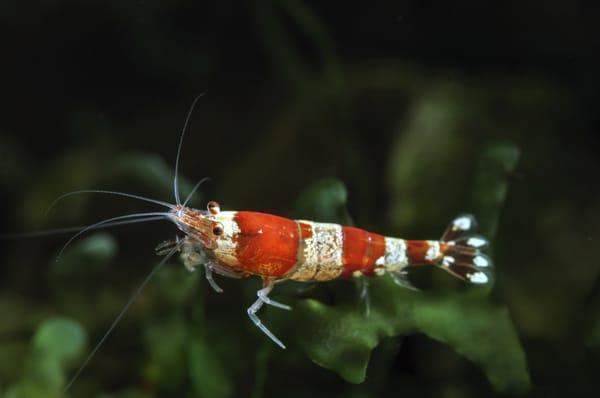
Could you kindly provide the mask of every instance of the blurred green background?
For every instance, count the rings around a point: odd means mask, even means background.
[[[441,4],[416,1],[332,2],[281,0],[240,2],[156,1],[114,2],[91,1],[3,2],[0,6],[2,102],[0,124],[0,231],[8,233],[87,224],[112,216],[153,209],[147,204],[123,198],[91,195],[66,198],[47,213],[47,207],[59,194],[80,189],[113,189],[172,201],[171,181],[178,138],[188,108],[196,94],[203,93],[190,123],[180,164],[184,192],[203,176],[213,178],[192,201],[198,207],[215,198],[223,209],[244,209],[344,223],[403,238],[438,238],[453,216],[466,211],[478,215],[483,232],[492,237],[497,279],[491,288],[471,288],[438,271],[411,274],[422,293],[398,288],[386,278],[370,282],[371,312],[367,317],[353,280],[315,285],[288,284],[274,292],[277,299],[295,306],[291,313],[269,308],[260,313],[263,320],[289,347],[281,351],[254,328],[245,315],[260,281],[217,279],[226,292],[220,296],[208,288],[201,274],[189,274],[175,258],[156,276],[67,394],[74,397],[370,397],[591,396],[598,390],[600,365],[600,224],[598,134],[598,14],[579,1],[497,3],[458,1]],[[0,241],[0,394],[13,398],[56,397],[154,264],[153,246],[177,233],[173,225],[153,223],[90,233],[75,242],[56,263],[56,255],[70,235]]]

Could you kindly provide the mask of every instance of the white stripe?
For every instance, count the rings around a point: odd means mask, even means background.
[[[324,281],[334,279],[340,276],[343,270],[343,240],[342,227],[337,224],[321,223],[299,220],[301,222],[310,225],[312,230],[312,237],[304,239],[300,247],[302,251],[298,257],[299,264],[294,272],[289,275],[289,279],[306,281],[311,280]]]
[[[385,265],[386,269],[390,272],[395,272],[401,270],[408,265],[407,251],[406,246],[406,241],[402,239],[391,238],[385,237],[386,252],[385,255]]]
[[[438,259],[440,255],[440,245],[438,241],[426,241],[429,246],[429,247],[426,253],[425,258],[426,260],[431,261]]]
[[[221,223],[224,231],[223,235],[216,239],[217,247],[214,251],[214,254],[217,259],[223,263],[230,266],[238,266],[239,264],[236,254],[237,245],[234,239],[235,236],[241,232],[237,223],[234,219],[236,212],[234,211],[223,211],[211,218]]]

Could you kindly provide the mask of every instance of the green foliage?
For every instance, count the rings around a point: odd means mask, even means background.
[[[47,320],[38,328],[33,338],[30,350],[24,362],[22,378],[9,388],[5,395],[6,398],[43,398],[60,397],[67,376],[66,371],[73,362],[80,357],[83,352],[86,341],[86,333],[78,322],[67,318],[55,317]]]
[[[84,348],[86,339],[85,334],[81,326],[77,322],[64,318],[52,318],[41,325],[34,336],[32,344],[34,350],[40,354],[59,364],[70,363],[80,355]]]

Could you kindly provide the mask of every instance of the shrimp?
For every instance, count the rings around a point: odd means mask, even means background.
[[[218,293],[223,291],[215,281],[214,274],[230,278],[260,277],[263,287],[256,292],[257,299],[246,309],[250,320],[279,347],[286,349],[285,345],[262,323],[257,313],[265,305],[291,311],[291,306],[275,301],[269,297],[275,285],[288,280],[303,282],[324,282],[342,278],[361,278],[388,275],[400,286],[414,289],[407,278],[407,270],[412,267],[433,267],[440,268],[458,278],[472,284],[488,284],[491,279],[492,260],[481,251],[489,244],[485,237],[475,234],[476,222],[472,215],[460,215],[451,222],[439,240],[408,240],[384,236],[355,227],[304,220],[294,220],[275,215],[250,211],[222,211],[216,201],[209,201],[205,211],[186,206],[194,193],[207,179],[200,180],[182,203],[178,185],[178,172],[183,140],[192,112],[200,96],[193,101],[187,116],[180,137],[177,152],[173,185],[175,204],[132,194],[103,190],[80,190],[61,195],[52,205],[70,195],[86,193],[97,193],[123,196],[152,203],[164,207],[166,211],[131,214],[110,218],[83,228],[68,228],[25,234],[4,235],[0,237],[32,237],[58,233],[77,231],[60,250],[58,258],[73,240],[90,230],[127,224],[164,220],[174,223],[184,236],[160,243],[154,251],[164,257],[145,279],[68,383],[63,392],[68,390],[142,290],[159,269],[177,252],[185,268],[190,271],[203,267],[208,284]]]
[[[475,218],[470,215],[460,215],[450,223],[440,240],[408,240],[388,237],[354,227],[303,220],[294,220],[270,214],[248,211],[221,211],[218,202],[210,201],[206,211],[177,205],[167,217],[184,233],[184,238],[161,243],[157,248],[157,254],[166,254],[174,250],[178,251],[185,267],[191,271],[204,266],[206,280],[216,292],[223,292],[214,280],[213,273],[232,278],[261,277],[263,285],[257,292],[257,299],[247,310],[248,316],[256,326],[281,348],[286,347],[258,318],[257,313],[264,304],[287,310],[292,308],[268,297],[276,284],[289,280],[304,282],[323,282],[341,278],[354,278],[390,275],[396,283],[403,287],[414,288],[406,278],[408,267],[431,266],[440,268],[467,282],[475,284],[485,284],[489,282],[492,263],[489,257],[481,252],[489,243],[484,237],[473,233],[476,227]]]
[[[179,159],[184,135],[189,118],[189,113],[180,138],[175,167],[174,190],[176,202],[166,217],[184,234],[183,238],[163,242],[156,247],[157,254],[169,256],[178,251],[185,268],[191,271],[203,266],[207,282],[218,294],[223,291],[214,280],[213,273],[230,278],[261,277],[263,287],[256,292],[257,300],[246,310],[250,320],[281,349],[287,348],[259,319],[257,312],[265,305],[291,311],[291,306],[273,300],[269,296],[276,284],[289,280],[304,282],[324,282],[340,278],[381,276],[388,273],[399,286],[415,289],[406,277],[408,268],[416,266],[431,266],[443,269],[459,279],[474,284],[487,284],[491,278],[492,260],[481,251],[490,244],[483,236],[475,234],[476,222],[472,215],[460,215],[451,222],[439,240],[410,240],[388,237],[358,228],[304,220],[293,220],[275,215],[250,211],[222,211],[216,201],[209,201],[205,211],[185,206],[190,197],[204,180],[197,184],[182,205],[179,200],[177,176]]]

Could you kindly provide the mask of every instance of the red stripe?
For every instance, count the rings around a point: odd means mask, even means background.
[[[423,240],[408,240],[407,243],[407,255],[409,264],[422,264],[426,263],[425,257],[428,249],[429,249],[429,245],[427,241]]]
[[[350,227],[343,227],[343,263],[344,267],[343,276],[351,276],[354,271],[361,271],[364,275],[371,276],[374,274],[374,270],[375,262],[381,257],[385,255],[385,240],[384,236],[366,231],[358,228]]]
[[[427,264],[427,265],[436,263],[437,259],[432,261],[426,259],[426,254],[430,247],[428,241],[424,240],[408,240],[407,243],[407,254],[408,260],[411,265]],[[447,251],[448,245],[443,242],[439,242],[440,255]]]
[[[302,223],[304,222],[300,222],[298,223],[300,227],[301,237],[303,240],[311,238],[313,235],[312,227],[310,224]]]
[[[295,221],[278,216],[262,213],[241,211],[236,213],[234,218],[241,232],[233,238],[237,244],[236,255],[238,261],[244,270],[257,275],[266,276],[282,276],[295,265],[298,247],[298,227]]]

